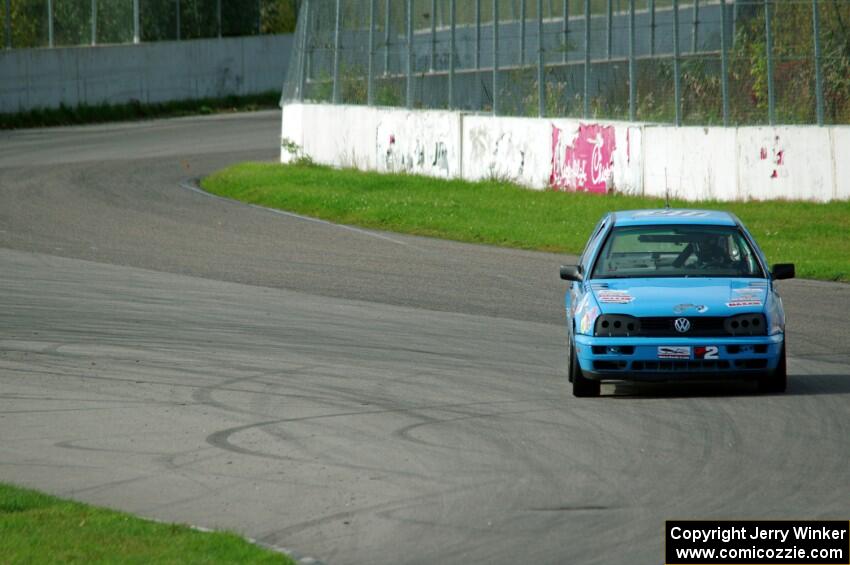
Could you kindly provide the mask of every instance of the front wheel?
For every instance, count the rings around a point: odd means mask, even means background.
[[[574,344],[571,342],[569,348],[569,378],[572,383],[573,389],[573,395],[576,397],[598,397],[600,394],[600,382],[589,379],[583,376],[579,362],[576,353]]]
[[[787,388],[787,376],[786,351],[784,343],[780,355],[780,359],[776,369],[771,373],[760,378],[758,382],[758,391],[764,393],[784,393]]]

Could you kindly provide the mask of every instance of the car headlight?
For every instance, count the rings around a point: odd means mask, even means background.
[[[769,318],[769,330],[768,335],[774,335],[784,333],[785,331],[784,317],[777,315],[771,315]]]
[[[603,314],[596,319],[594,331],[594,335],[598,337],[621,337],[639,335],[641,328],[640,322],[636,317],[625,315]]]
[[[594,324],[599,315],[599,311],[598,307],[594,306],[589,308],[584,308],[582,313],[578,319],[577,330],[577,334],[588,335],[592,335]]]
[[[755,314],[743,314],[730,317],[725,320],[724,324],[724,328],[727,333],[737,336],[767,335],[767,326],[765,316],[759,312]]]
[[[785,314],[782,305],[781,299],[774,293],[770,293],[768,299],[766,312],[769,328],[768,326],[769,335],[775,335],[785,333]]]

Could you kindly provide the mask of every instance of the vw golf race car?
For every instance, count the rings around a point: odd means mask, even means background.
[[[568,346],[568,372],[575,397],[598,396],[602,380],[664,380],[746,378],[757,380],[761,392],[783,392],[786,387],[785,317],[782,303],[774,284],[776,280],[794,278],[794,264],[775,264],[771,272],[764,255],[746,229],[734,215],[717,211],[661,209],[609,213],[597,224],[576,266],[561,266],[561,278],[572,282],[566,294]]]

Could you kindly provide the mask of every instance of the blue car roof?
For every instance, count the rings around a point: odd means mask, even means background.
[[[678,224],[736,226],[737,222],[735,217],[728,212],[712,210],[682,209],[650,209],[644,210],[617,211],[613,214],[615,226],[664,225]]]

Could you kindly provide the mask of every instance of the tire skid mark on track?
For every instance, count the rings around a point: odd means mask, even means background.
[[[369,514],[373,513],[380,516],[384,511],[402,510],[416,507],[421,503],[430,499],[452,496],[456,496],[465,492],[476,490],[499,484],[501,480],[491,480],[472,485],[451,486],[443,489],[376,504],[358,507],[343,511],[325,515],[312,519],[296,523],[274,531],[264,536],[261,540],[269,540],[273,543],[280,539],[310,528],[320,526],[324,524],[360,514]]]
[[[56,448],[85,451],[108,453],[116,453],[132,455],[166,456],[164,452],[154,452],[124,449],[98,447],[78,445],[79,442],[94,441],[98,440],[93,438],[92,439],[72,440],[60,441],[53,444]]]

